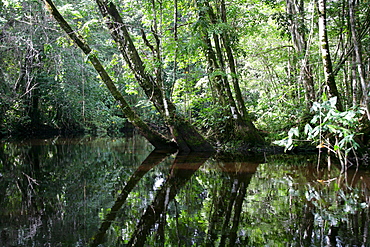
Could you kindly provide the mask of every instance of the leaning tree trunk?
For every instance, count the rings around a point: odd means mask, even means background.
[[[318,0],[319,24],[319,34],[321,49],[324,72],[326,84],[327,84],[330,97],[337,97],[337,101],[336,106],[339,111],[343,111],[344,109],[337,88],[333,71],[332,63],[329,50],[329,46],[327,34],[326,21],[326,0]]]
[[[194,126],[189,123],[185,118],[178,113],[175,106],[163,93],[160,86],[152,75],[148,74],[146,70],[143,62],[118,11],[113,3],[100,0],[96,0],[100,10],[110,31],[111,35],[117,44],[126,62],[129,66],[139,84],[142,88],[147,96],[152,102],[161,115],[165,120],[181,152],[200,151],[214,151],[213,147],[201,136]]]
[[[176,143],[172,142],[162,135],[152,129],[132,110],[130,106],[119,91],[110,77],[100,62],[100,61],[96,55],[82,37],[77,34],[65,20],[56,8],[51,0],[43,0],[47,8],[62,28],[69,36],[74,42],[86,55],[94,67],[109,90],[111,94],[120,104],[120,106],[125,115],[132,124],[137,127],[142,135],[157,149],[171,149],[176,148]]]

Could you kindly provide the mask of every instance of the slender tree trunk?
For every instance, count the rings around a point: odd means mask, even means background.
[[[235,119],[241,118],[242,114],[238,108],[229,84],[227,76],[227,71],[225,63],[224,54],[220,40],[223,39],[224,33],[220,35],[214,33],[212,34],[215,52],[214,60],[212,62],[209,66],[210,67],[214,66],[215,70],[220,70],[220,76],[216,79],[219,79],[214,83],[221,84],[222,91],[226,92],[225,98],[226,98],[225,102],[229,105],[230,109],[231,116]],[[208,2],[204,1],[203,3],[207,10],[211,23],[215,25],[218,21],[216,16]],[[213,50],[211,41],[207,42],[207,44],[209,47],[206,49]],[[231,51],[230,47],[227,48]]]
[[[227,31],[223,31],[225,32],[221,35],[221,37],[223,41],[223,45],[225,48],[228,63],[234,88],[236,101],[237,105],[242,116],[246,121],[250,121],[249,115],[246,109],[245,103],[243,98],[242,95],[239,82],[239,77],[237,72],[235,59],[233,54],[231,41],[230,40],[229,34]],[[224,24],[227,24],[226,9],[224,0],[221,0],[220,6],[221,12],[221,19]]]
[[[171,87],[170,92],[170,99],[172,99],[173,92],[174,86],[176,82],[177,78],[177,60],[179,47],[178,46],[178,14],[179,16],[178,9],[178,1],[176,0],[174,0],[174,4],[173,23],[174,21],[173,28],[174,32],[173,33],[173,37],[176,44],[176,47],[174,53],[174,59],[173,78]]]
[[[304,86],[305,90],[305,96],[306,106],[309,110],[311,108],[312,104],[316,99],[314,88],[314,84],[311,65],[308,59],[307,52],[307,43],[306,36],[304,32],[304,2],[301,0],[286,0],[286,10],[290,17],[291,15],[289,30],[291,34],[292,39],[294,46],[299,58],[300,70],[298,80],[298,82]]]
[[[352,61],[350,61],[351,63],[350,67],[351,75],[350,74],[352,85],[352,105],[355,106],[359,105],[360,104],[360,100],[359,100],[361,93],[361,88],[359,85],[357,77],[356,60],[354,53],[353,51],[353,56],[351,56]]]
[[[354,1],[352,0],[348,0],[350,23],[352,41],[354,46],[355,62],[358,71],[359,79],[361,85],[362,91],[362,99],[364,106],[365,104],[366,114],[369,121],[370,119],[369,94],[368,86],[370,86],[366,82],[364,65],[362,59],[362,54],[361,41],[358,37],[356,28],[355,5]]]
[[[328,88],[329,96],[332,97],[337,97],[337,101],[336,106],[339,111],[343,111],[344,110],[339,93],[337,87],[333,71],[332,63],[330,55],[328,39],[327,35],[326,20],[326,0],[318,0],[317,5],[318,5],[319,19],[319,36],[323,63],[325,79]]]
[[[153,103],[156,108],[165,120],[181,152],[188,152],[193,151],[197,152],[201,151],[214,151],[213,147],[203,138],[195,128],[178,113],[175,106],[164,94],[154,77],[148,74],[141,58],[115,5],[111,2],[108,3],[101,0],[96,0],[96,1],[110,31],[113,38],[117,44],[126,62],[135,76],[139,84],[143,89],[147,96]]]
[[[32,43],[32,37],[27,40],[26,48],[22,60],[23,61],[19,61],[19,65],[20,65],[18,77],[16,81],[14,86],[14,90],[17,94],[21,96],[26,113],[30,119],[30,126],[34,128],[41,124],[40,112],[39,105],[39,99],[40,95],[38,87],[37,76],[39,69],[41,66],[41,59],[40,50]]]
[[[343,67],[343,75],[342,82],[345,88],[345,98],[346,104],[350,106],[352,103],[352,85],[350,75],[348,75],[352,72],[349,70],[348,69],[348,61]]]
[[[219,72],[217,73],[220,69],[217,58],[216,54],[212,47],[212,42],[208,35],[204,34],[203,38],[205,45],[205,54],[206,52],[207,61],[209,65],[207,69],[209,69],[207,71],[210,83],[216,89],[218,97],[218,102],[223,106],[227,105],[226,95],[226,91],[222,82],[223,79]],[[229,112],[229,109],[227,109],[227,112]]]
[[[131,123],[138,128],[140,132],[155,148],[160,149],[172,149],[176,147],[176,144],[157,132],[151,129],[131,108],[120,92],[117,88],[112,80],[100,62],[97,56],[83,39],[83,38],[78,35],[64,19],[55,6],[51,0],[43,0],[47,8],[62,28],[82,51],[84,52],[96,70],[114,98],[119,102],[122,110]]]
[[[208,20],[206,15],[208,14],[209,22],[214,25],[218,23],[219,20],[209,4],[209,2],[200,0],[197,3],[199,11],[199,18],[201,23],[203,23],[200,31],[204,41],[204,48],[208,62],[208,66],[209,72],[219,72],[214,76],[210,76],[211,80],[216,87],[219,94],[220,104],[226,109],[224,114],[228,114],[230,123],[228,125],[229,130],[228,133],[230,136],[234,136],[251,144],[261,143],[265,142],[259,134],[256,128],[250,119],[245,107],[244,101],[242,97],[236,70],[235,61],[231,47],[231,42],[228,34],[225,30],[219,35],[213,33],[212,35],[213,41],[209,37],[208,28],[206,24]],[[227,60],[232,77],[235,95],[237,100],[235,100],[228,81],[227,74],[227,70],[224,59],[224,53],[226,53]],[[221,22],[226,23],[226,11],[224,3],[222,1],[220,8]],[[223,41],[221,45],[220,39]]]

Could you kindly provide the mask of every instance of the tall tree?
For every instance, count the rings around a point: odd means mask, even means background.
[[[96,1],[113,38],[117,44],[125,60],[141,87],[165,120],[168,125],[180,151],[185,152],[196,151],[214,151],[213,147],[202,137],[196,129],[177,112],[174,104],[166,97],[156,79],[145,70],[145,66],[115,5],[110,1]],[[113,81],[103,67],[96,55],[85,41],[75,33],[56,8],[52,1],[46,0],[44,2],[54,17],[62,28],[77,45],[87,56],[115,99],[120,102],[122,109],[127,117],[155,147],[160,148],[167,146],[173,146],[172,142],[150,128],[136,114],[130,107],[116,87]]]
[[[195,151],[213,151],[213,147],[201,136],[194,126],[189,123],[177,110],[173,102],[169,99],[161,86],[159,75],[156,77],[147,73],[143,62],[116,7],[112,2],[108,1],[96,0],[98,6],[104,18],[113,38],[118,45],[120,51],[139,84],[147,96],[152,102],[158,111],[162,116],[170,129],[173,136],[180,150],[184,152]]]
[[[363,60],[361,39],[359,39],[359,37],[356,26],[357,23],[355,14],[356,4],[355,6],[355,1],[351,0],[348,0],[348,4],[350,25],[351,34],[354,50],[354,60],[358,71],[359,79],[362,91],[362,97],[363,105],[365,106],[366,114],[369,121],[370,119],[370,115],[369,94],[369,83],[366,82],[365,70]]]
[[[109,75],[104,68],[97,56],[92,50],[89,45],[85,42],[83,38],[77,34],[65,20],[59,12],[51,0],[45,0],[45,5],[61,27],[69,36],[75,43],[86,55],[92,64],[111,93],[114,98],[119,102],[122,110],[127,118],[138,128],[140,132],[155,148],[160,149],[167,149],[175,146],[175,144],[156,131],[151,128],[133,111],[128,103],[117,88]]]
[[[289,19],[289,24],[288,28],[290,32],[292,41],[295,49],[297,53],[300,66],[299,76],[298,79],[298,83],[303,84],[305,91],[305,99],[307,108],[310,109],[312,105],[316,98],[314,86],[313,76],[308,54],[308,49],[309,49],[305,31],[306,30],[304,21],[305,19],[305,11],[304,4],[305,4],[303,0],[286,0],[286,9]]]
[[[1,13],[0,18],[5,22],[0,32],[1,51],[2,56],[1,61],[1,68],[0,76],[2,80],[3,88],[7,88],[3,96],[9,95],[11,99],[5,104],[14,105],[18,104],[23,111],[22,118],[28,121],[20,121],[30,129],[37,127],[41,124],[41,116],[39,107],[40,91],[40,85],[39,76],[42,72],[43,64],[42,45],[37,41],[44,36],[43,17],[36,15],[27,15],[23,16],[22,14],[12,15],[5,10]],[[30,8],[39,9],[38,3],[25,3],[23,7],[25,11]],[[4,7],[0,5],[0,8]]]
[[[319,35],[322,59],[324,69],[325,81],[328,88],[329,96],[332,97],[337,97],[337,101],[336,106],[339,111],[343,111],[344,110],[341,98],[339,94],[335,80],[335,74],[333,73],[333,69],[332,62],[330,54],[328,37],[327,30],[326,7],[326,0],[318,0],[317,5],[318,5],[319,21],[318,23],[319,27]]]
[[[230,137],[235,137],[250,143],[262,143],[263,141],[251,119],[247,112],[240,88],[238,76],[229,33],[227,26],[226,7],[224,1],[219,2],[215,9],[219,12],[215,12],[213,8],[208,1],[198,0],[197,2],[199,27],[198,28],[203,40],[203,49],[206,55],[208,64],[208,73],[209,81],[216,90],[217,94],[217,98],[216,102],[222,106],[224,110],[224,114],[228,116],[227,133]],[[233,83],[234,95],[227,75],[230,74]],[[211,27],[217,27],[221,29],[219,33],[211,30]]]

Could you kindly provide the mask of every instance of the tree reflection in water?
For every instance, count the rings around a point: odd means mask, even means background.
[[[280,156],[252,157],[232,161],[228,159],[223,160],[207,155],[170,155],[153,153],[145,140],[136,136],[120,140],[88,139],[68,140],[64,139],[44,140],[38,142],[0,143],[0,246],[369,246],[369,200],[370,177],[368,171],[350,170],[343,175],[337,168],[317,167],[316,157]]]
[[[151,228],[157,223],[157,238],[163,246],[165,243],[164,231],[166,223],[166,216],[169,203],[172,202],[176,195],[179,191],[199,168],[211,155],[210,153],[194,153],[196,154],[177,155],[173,164],[170,169],[169,174],[165,182],[157,193],[155,198],[152,203],[148,206],[140,220],[128,244],[130,246],[143,246],[149,233]]]
[[[104,242],[104,236],[114,220],[115,220],[118,212],[126,201],[129,194],[132,190],[147,172],[164,160],[168,156],[166,153],[162,153],[152,152],[143,162],[137,169],[130,178],[115,202],[109,213],[105,217],[103,222],[97,234],[93,238],[93,242],[90,246],[97,246]]]
[[[260,157],[253,157],[252,161],[235,162],[215,161],[221,173],[221,180],[218,186],[216,183],[209,196],[212,205],[209,212],[209,225],[207,231],[206,246],[214,246],[218,240],[220,246],[225,246],[226,242],[229,246],[233,246],[237,243],[238,235],[239,223],[241,219],[241,215],[244,201],[247,189],[253,175],[256,172],[258,165],[262,162]]]

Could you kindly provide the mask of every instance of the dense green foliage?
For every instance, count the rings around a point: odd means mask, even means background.
[[[114,1],[144,64],[146,73],[152,76],[162,92],[164,99],[176,104],[176,111],[201,130],[203,135],[213,142],[225,143],[229,141],[259,139],[257,135],[247,136],[243,134],[254,129],[253,122],[256,127],[269,135],[268,141],[283,139],[290,128],[298,128],[303,133],[305,125],[311,121],[315,113],[311,111],[311,107],[321,103],[322,96],[337,97],[337,107],[339,111],[362,109],[363,116],[360,122],[351,122],[354,131],[367,133],[368,116],[369,46],[370,9],[366,1],[332,1],[315,3],[311,1],[266,1],[240,0],[227,2],[221,1],[120,1]],[[60,131],[104,131],[122,128],[126,120],[117,103],[104,86],[89,62],[88,56],[84,55],[62,31],[40,1],[0,1],[0,116],[0,130],[2,135],[13,134],[50,127]],[[163,126],[176,120],[170,120],[139,84],[136,76],[110,35],[95,2],[84,0],[71,3],[60,0],[54,2],[60,12],[75,31],[90,45],[93,55],[98,57],[120,91],[131,106],[145,122],[155,126]],[[246,126],[233,118],[246,120]],[[361,138],[365,145],[368,138]],[[342,127],[339,120],[337,127]]]

